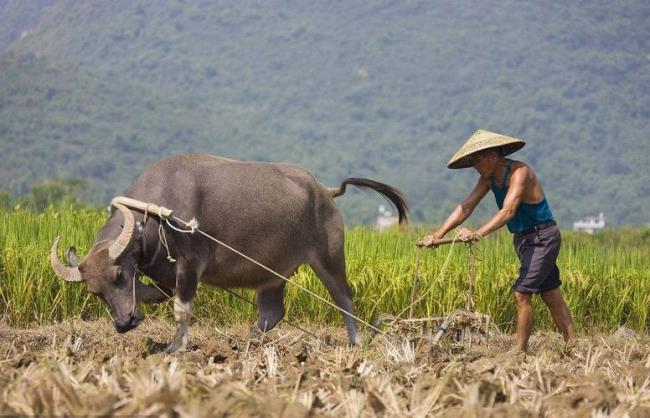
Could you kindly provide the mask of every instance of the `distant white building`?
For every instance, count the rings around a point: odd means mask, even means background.
[[[585,232],[591,234],[596,230],[604,228],[605,224],[605,219],[602,211],[598,216],[592,216],[586,217],[577,221],[573,223],[573,230],[576,231]]]
[[[393,216],[392,212],[386,210],[385,205],[380,205],[378,209],[379,214],[376,219],[375,228],[378,230],[384,230],[398,224],[399,220],[398,216]]]

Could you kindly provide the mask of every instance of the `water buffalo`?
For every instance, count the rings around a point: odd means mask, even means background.
[[[343,194],[348,184],[375,190],[391,201],[398,209],[400,222],[406,221],[407,206],[401,193],[393,187],[367,179],[348,178],[337,188],[325,188],[306,169],[286,164],[237,161],[214,156],[197,154],[170,157],[147,167],[127,192],[130,198],[163,206],[173,210],[175,216],[185,220],[195,218],[199,221],[201,230],[232,246],[286,277],[290,276],[303,264],[309,264],[340,308],[353,314],[352,293],[346,280],[343,222],[333,199]],[[181,234],[162,223],[165,234],[159,234],[160,218],[114,202],[115,210],[102,228],[89,252],[83,260],[79,260],[73,247],[67,251],[68,267],[57,256],[59,236],[51,248],[51,263],[56,274],[67,281],[81,281],[108,305],[117,331],[121,333],[136,327],[144,319],[137,302],[151,303],[166,300],[167,296],[156,288],[139,282],[140,271],[153,279],[161,288],[173,291],[175,300],[174,309],[177,330],[165,352],[184,349],[187,343],[187,326],[198,281],[217,286],[255,288],[259,315],[254,331],[270,331],[284,316],[283,294],[286,282],[241,257],[198,234]],[[350,344],[358,344],[359,340],[354,320],[344,314]]]

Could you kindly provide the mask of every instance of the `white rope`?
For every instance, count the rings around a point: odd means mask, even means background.
[[[132,281],[133,305],[131,315],[132,318],[134,314],[136,309],[137,304],[136,299],[136,283],[137,267],[135,267]]]
[[[198,221],[194,218],[193,218],[188,222],[181,221],[181,220],[175,217],[173,217],[177,220],[186,224],[186,226],[190,227],[190,230],[184,230],[176,227],[170,223],[169,219],[166,218],[165,221],[170,228],[178,232],[183,233],[188,233],[192,234],[198,230],[199,226],[199,225]]]
[[[170,251],[162,223],[160,223],[159,226],[158,233],[161,243],[166,250],[167,254],[167,260],[172,264],[176,262],[177,260],[172,257]]]
[[[144,210],[143,222],[143,226],[144,224],[146,227],[146,223],[148,219],[149,209],[151,205],[149,204],[147,204]]]
[[[403,310],[399,313],[395,319],[396,320],[400,319],[403,314],[412,307],[424,299],[432,290],[434,286],[442,277],[445,272],[453,250],[454,245],[459,236],[457,232],[450,244],[450,247],[448,253],[441,269],[436,280],[431,282],[431,284],[427,290],[419,297],[415,301],[410,304]]]
[[[168,219],[166,219],[167,224],[175,230],[182,233],[192,233],[197,232],[209,239],[246,259],[283,280],[295,286],[319,300],[336,309],[375,331],[387,337],[388,335],[371,324],[343,309],[301,285],[289,279],[266,266],[260,263],[243,253],[206,233],[197,227],[193,227],[199,224],[193,219],[194,223],[185,221],[173,215],[173,219],[191,228],[190,230],[182,230],[174,227],[170,224]]]

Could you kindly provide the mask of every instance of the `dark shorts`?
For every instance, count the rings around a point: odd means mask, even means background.
[[[561,238],[559,229],[555,224],[539,230],[523,234],[515,234],[513,241],[521,266],[519,270],[519,276],[511,289],[523,293],[539,293],[558,288],[561,284],[559,270],[556,263],[561,243]]]

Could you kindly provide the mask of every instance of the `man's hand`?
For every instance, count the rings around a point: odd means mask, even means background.
[[[433,235],[428,235],[424,237],[419,241],[417,242],[417,246],[422,247],[422,246],[432,248],[434,248],[438,246],[433,243],[441,238],[437,235],[435,234]]]
[[[482,236],[478,233],[461,226],[457,228],[458,239],[462,241],[478,241]]]

